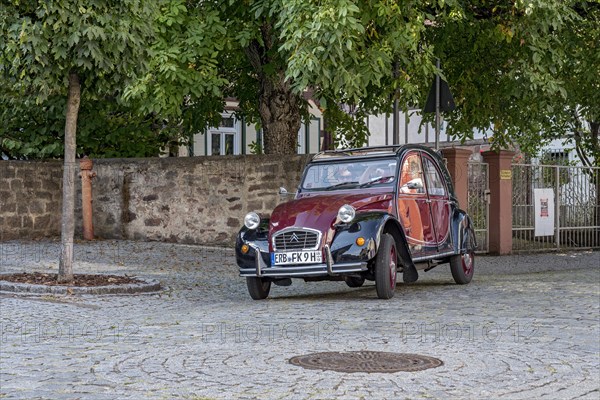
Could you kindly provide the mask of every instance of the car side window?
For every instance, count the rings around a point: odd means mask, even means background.
[[[400,173],[400,193],[413,194],[421,194],[425,193],[425,183],[423,177],[423,173],[421,165],[420,156],[418,153],[411,153],[403,161]]]
[[[443,181],[437,169],[432,161],[428,158],[424,156],[424,161],[427,178],[428,191],[430,195],[435,196],[446,196],[446,189]]]

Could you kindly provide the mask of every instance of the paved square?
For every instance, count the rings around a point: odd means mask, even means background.
[[[599,398],[600,390],[600,251],[478,258],[474,281],[465,286],[454,285],[448,265],[421,274],[417,284],[397,286],[396,296],[390,301],[377,300],[373,283],[352,290],[342,282],[304,283],[296,280],[291,287],[273,287],[269,300],[251,301],[242,278],[238,277],[232,250],[159,243],[101,241],[75,246],[76,272],[124,273],[161,280],[167,289],[157,294],[85,296],[28,296],[5,293],[0,294],[0,399],[194,399],[259,398],[263,399],[498,398]],[[442,359],[443,366],[423,371],[386,374],[348,373],[303,369],[287,362],[293,356],[318,352],[361,350],[413,353]],[[59,249],[56,242],[0,242],[0,272],[56,270]]]

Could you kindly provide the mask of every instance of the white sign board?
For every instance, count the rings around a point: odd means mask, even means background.
[[[543,189],[534,189],[534,204],[535,226],[535,236],[550,236],[554,235],[555,217],[555,208],[554,193],[553,189],[545,188]]]

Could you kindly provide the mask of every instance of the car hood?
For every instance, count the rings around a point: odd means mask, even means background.
[[[280,230],[291,227],[297,227],[310,228],[318,230],[325,234],[331,229],[336,221],[339,208],[345,204],[351,205],[356,209],[357,213],[364,211],[381,210],[390,212],[392,204],[393,194],[390,190],[389,192],[360,193],[309,194],[304,197],[300,198],[281,204],[275,208],[270,218],[269,231],[270,235]]]

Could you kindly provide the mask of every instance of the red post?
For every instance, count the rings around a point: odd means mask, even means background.
[[[484,161],[488,163],[489,167],[489,181],[490,197],[488,229],[489,231],[489,250],[490,254],[510,254],[512,250],[512,161],[515,151],[499,150],[501,151],[487,151],[482,154]]]
[[[445,148],[441,150],[442,153],[447,162],[447,167],[453,182],[454,189],[459,203],[459,207],[467,211],[468,203],[468,160],[472,153],[472,150],[464,148],[459,148],[453,147],[451,148]]]
[[[84,240],[93,240],[94,238],[92,211],[92,186],[91,181],[96,175],[96,173],[92,171],[93,161],[86,156],[80,160],[80,165],[82,184],[82,203],[83,225],[83,234]]]

